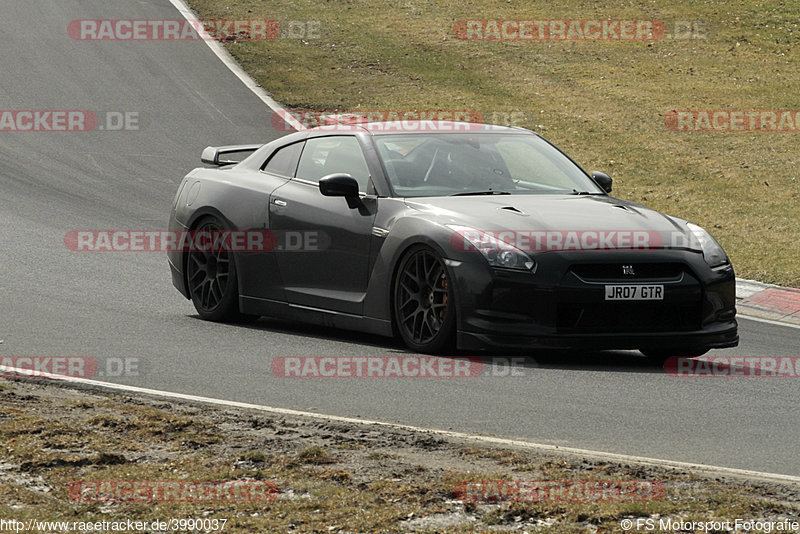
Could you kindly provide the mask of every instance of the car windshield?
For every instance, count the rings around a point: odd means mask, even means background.
[[[396,196],[407,197],[495,194],[604,194],[603,190],[576,165],[550,144],[537,136],[529,134],[450,133],[444,134],[382,135],[374,138]]]

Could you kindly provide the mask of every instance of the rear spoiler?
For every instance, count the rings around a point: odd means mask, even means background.
[[[226,154],[238,153],[253,152],[263,146],[263,144],[251,144],[249,145],[232,145],[215,147],[211,146],[207,147],[202,151],[201,158],[201,162],[212,165],[220,166],[238,163],[243,158],[237,159],[219,159]]]

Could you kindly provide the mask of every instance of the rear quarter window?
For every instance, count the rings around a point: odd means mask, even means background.
[[[290,177],[294,177],[304,142],[302,141],[277,149],[270,157],[262,169],[263,171],[281,176]]]

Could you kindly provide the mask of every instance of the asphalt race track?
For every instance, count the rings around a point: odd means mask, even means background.
[[[308,411],[526,439],[543,443],[800,476],[800,413],[797,409],[798,381],[787,379],[676,378],[646,364],[637,352],[567,355],[537,354],[513,376],[499,376],[509,369],[487,355],[483,376],[469,379],[286,379],[273,376],[269,365],[275,357],[312,355],[365,356],[406,354],[398,343],[386,339],[265,319],[249,327],[206,323],[196,317],[193,306],[173,289],[164,253],[80,253],[67,250],[63,238],[68,231],[112,229],[165,230],[170,206],[180,177],[199,164],[200,151],[207,145],[268,141],[283,134],[270,129],[269,109],[219,61],[203,42],[83,42],[69,38],[66,25],[73,19],[177,19],[181,17],[167,0],[136,2],[128,0],[3,1],[0,91],[3,110],[92,110],[103,119],[108,112],[138,113],[138,130],[74,132],[1,132],[0,137],[0,303],[0,356],[89,356],[103,362],[110,358],[138,358],[138,375],[97,379],[170,391]],[[741,346],[713,355],[798,355],[800,329],[744,320],[740,321]]]

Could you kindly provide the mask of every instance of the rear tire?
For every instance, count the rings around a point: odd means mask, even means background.
[[[406,345],[415,352],[438,354],[452,348],[455,335],[456,325],[454,292],[444,263],[437,253],[428,247],[419,245],[412,248],[401,260],[394,285],[393,300],[395,326]]]
[[[239,309],[238,283],[234,253],[222,247],[213,247],[220,250],[199,251],[193,247],[187,258],[187,283],[191,299],[200,317],[205,320],[217,322],[249,322],[257,320],[258,316],[242,314]],[[204,231],[213,233],[225,230],[224,224],[216,217],[208,216],[200,220],[194,227],[193,232]]]

